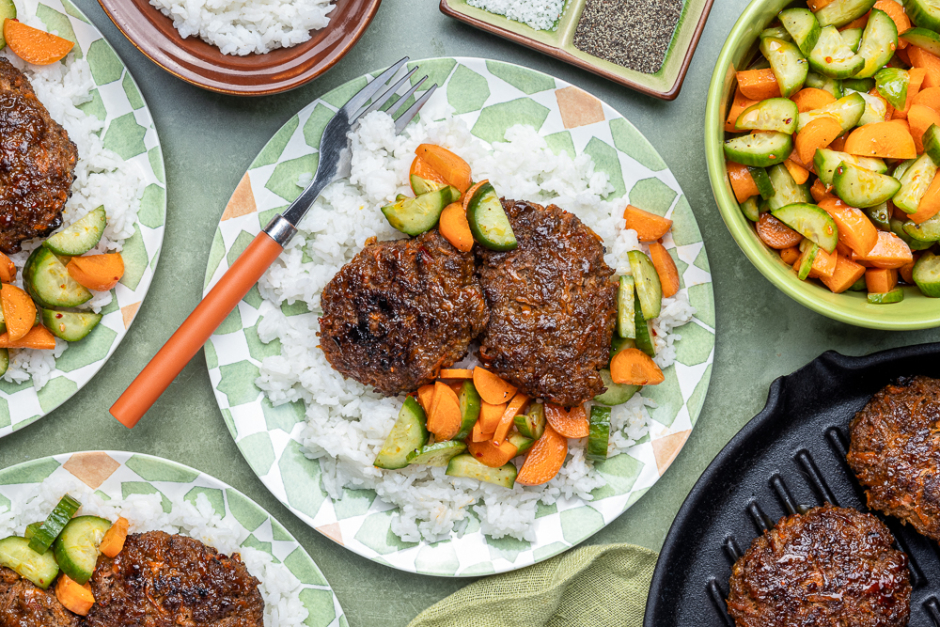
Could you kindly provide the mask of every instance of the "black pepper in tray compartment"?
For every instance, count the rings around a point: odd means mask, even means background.
[[[574,41],[575,47],[586,53],[628,69],[652,75],[659,71],[664,62],[682,13],[684,0],[587,0],[576,30]]]

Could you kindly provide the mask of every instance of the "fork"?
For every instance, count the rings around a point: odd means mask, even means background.
[[[110,413],[127,428],[133,428],[164,391],[276,259],[297,231],[298,226],[314,202],[329,184],[350,174],[351,160],[348,137],[364,116],[382,108],[419,69],[414,68],[379,95],[409,59],[405,57],[369,83],[346,103],[326,125],[320,142],[318,167],[313,179],[282,215],[278,214],[255,238],[179,328],[153,358],[110,409]],[[438,88],[436,83],[395,119],[395,132],[400,134]],[[429,77],[425,76],[413,84],[389,109],[394,117]]]

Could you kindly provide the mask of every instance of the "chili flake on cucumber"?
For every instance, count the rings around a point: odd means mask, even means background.
[[[753,60],[736,73],[737,89],[726,116],[724,150],[728,166],[729,182],[748,224],[754,223],[756,235],[800,278],[836,293],[854,292],[874,307],[899,303],[915,288],[927,297],[940,297],[940,70],[940,7],[931,0],[841,0],[787,8],[763,31]]]

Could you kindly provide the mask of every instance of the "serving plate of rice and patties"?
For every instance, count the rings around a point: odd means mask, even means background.
[[[610,523],[652,487],[676,457],[696,422],[710,378],[714,344],[714,305],[706,253],[690,206],[661,157],[631,124],[593,96],[550,76],[505,63],[475,59],[438,58],[412,63],[439,88],[421,111],[421,118],[396,136],[390,112],[372,112],[351,135],[352,175],[328,187],[311,209],[294,241],[205,346],[212,384],[230,432],[254,471],[277,497],[306,523],[360,555],[403,570],[442,576],[472,576],[521,568],[566,550]],[[321,132],[335,110],[372,78],[363,76],[313,102],[285,125],[255,159],[225,208],[210,254],[206,288],[219,278],[269,219],[292,201],[312,178]]]
[[[208,90],[234,95],[268,95],[293,89],[317,77],[332,67],[354,46],[370,24],[382,0],[98,0],[106,13],[132,44],[155,63],[180,79]]]
[[[149,288],[162,243],[166,204],[163,158],[154,122],[133,78],[103,36],[69,1],[4,0],[0,5],[0,22],[6,37],[0,55],[0,130],[4,168],[0,176],[0,437],[29,424],[61,406],[96,374],[124,338]],[[32,38],[45,43],[35,46],[21,45]]]

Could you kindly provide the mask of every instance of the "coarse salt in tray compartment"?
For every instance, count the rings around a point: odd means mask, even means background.
[[[647,95],[666,100],[673,100],[678,96],[714,0],[441,0],[440,9],[446,15],[599,75]]]

